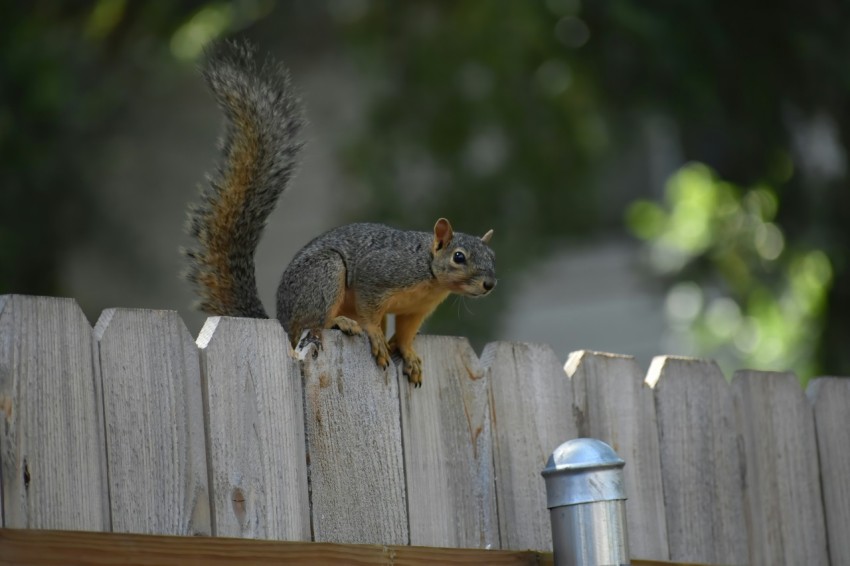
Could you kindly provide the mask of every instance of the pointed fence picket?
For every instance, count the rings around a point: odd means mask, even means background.
[[[207,434],[206,440],[211,498],[212,522],[217,536],[305,541],[310,539],[310,527],[300,374],[297,362],[288,355],[288,341],[280,325],[273,321],[220,317],[209,318],[198,338]]]
[[[102,384],[110,511],[113,531],[151,534],[211,535],[202,401],[197,349],[183,322],[175,312],[132,309],[109,309],[102,314],[94,330]]]
[[[483,367],[465,339],[433,336],[419,336],[414,343],[427,371],[428,387],[411,388],[401,374],[399,384],[410,532],[410,544],[422,546],[481,548],[499,548],[499,538],[492,453],[491,416],[488,395],[488,379]]]
[[[850,417],[850,378],[823,377],[812,381],[808,387],[807,394],[813,404],[816,429],[819,469],[822,489],[829,554],[833,565],[850,564],[850,538],[847,534],[850,523],[850,442],[848,431],[848,421]]]
[[[747,528],[743,497],[743,466],[735,423],[732,391],[716,363],[668,357],[654,359],[646,380],[654,392],[670,559],[723,564],[743,564],[748,562]]]
[[[92,330],[78,305],[70,299],[0,295],[0,472],[3,526],[19,528],[92,530],[110,530],[102,399],[97,359],[93,352]]]
[[[657,357],[647,374],[630,357],[584,351],[571,354],[566,364],[547,346],[500,342],[488,345],[479,358],[465,339],[419,336],[415,345],[424,361],[424,387],[410,388],[397,363],[383,371],[372,359],[366,338],[325,331],[322,348],[309,347],[296,360],[277,321],[212,317],[194,341],[175,312],[125,309],[106,310],[93,330],[72,299],[0,295],[0,503],[2,527],[217,536],[276,540],[546,551],[552,547],[541,472],[551,451],[565,440],[587,435],[608,442],[626,461],[627,521],[633,555],[644,559],[729,564],[850,564],[846,525],[850,523],[850,443],[845,429],[850,408],[850,379],[820,378],[803,393],[794,375],[739,371],[729,383],[712,361]]]
[[[655,407],[652,390],[644,382],[645,374],[632,357],[582,351],[574,353],[568,360],[565,369],[573,385],[575,413],[580,436],[599,439],[609,444],[628,464],[624,470],[625,488],[629,498],[626,510],[631,552],[636,556],[645,556],[668,559],[669,551]],[[657,517],[648,522],[645,517]]]

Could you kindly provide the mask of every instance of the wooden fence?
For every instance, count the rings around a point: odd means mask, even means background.
[[[0,466],[3,527],[239,537],[278,540],[523,550],[551,550],[550,530],[541,471],[551,451],[565,440],[585,435],[607,441],[626,461],[627,516],[631,553],[638,558],[723,564],[850,564],[850,379],[819,378],[804,393],[793,374],[739,371],[729,383],[712,361],[658,357],[646,373],[629,357],[583,351],[571,354],[565,365],[548,346],[500,342],[489,344],[478,358],[465,339],[420,335],[415,343],[426,368],[423,388],[412,390],[398,369],[378,370],[364,338],[325,332],[323,351],[293,360],[283,329],[274,321],[211,317],[194,341],[176,312],[126,309],[105,310],[93,329],[72,299],[0,295]]]

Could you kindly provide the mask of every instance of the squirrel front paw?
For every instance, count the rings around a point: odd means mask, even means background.
[[[409,382],[415,387],[421,387],[422,381],[422,361],[420,357],[412,347],[400,347],[395,336],[388,342],[392,352],[397,352],[402,359],[403,363],[403,374],[407,377]]]
[[[331,322],[329,326],[334,329],[337,329],[349,336],[359,335],[363,333],[362,327],[356,321],[344,316],[336,316]]]
[[[375,359],[377,364],[380,368],[385,369],[389,366],[390,360],[390,350],[385,336],[379,327],[372,327],[368,326],[364,329],[370,340],[372,354]]]
[[[422,383],[422,360],[414,350],[409,350],[405,352],[400,352],[403,362],[403,374],[408,377],[408,381],[415,387],[421,387]]]

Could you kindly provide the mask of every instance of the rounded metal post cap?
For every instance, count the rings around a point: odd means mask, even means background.
[[[547,489],[547,504],[549,508],[588,502],[617,500],[626,499],[623,483],[622,469],[626,464],[610,446],[600,440],[588,438],[580,438],[565,442],[552,453],[542,474],[546,481]]]
[[[546,468],[542,472],[544,476],[560,470],[581,470],[591,468],[624,467],[625,463],[608,444],[596,439],[588,438],[578,438],[563,443],[553,452],[548,460]]]

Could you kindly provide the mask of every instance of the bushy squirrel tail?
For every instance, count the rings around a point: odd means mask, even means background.
[[[286,68],[271,60],[258,64],[254,47],[246,43],[227,41],[218,43],[208,50],[200,71],[225,116],[225,131],[221,143],[222,160],[202,190],[201,203],[189,207],[188,232],[198,240],[198,247],[182,251],[189,261],[185,276],[193,284],[200,299],[197,306],[208,314],[260,318],[268,318],[259,298],[255,278],[254,255],[268,217],[293,176],[302,142],[299,137],[304,121],[299,99],[293,91]]]

